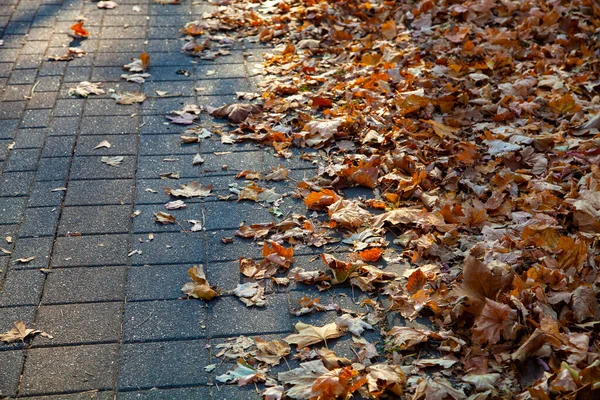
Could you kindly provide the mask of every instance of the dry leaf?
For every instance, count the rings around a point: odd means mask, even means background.
[[[85,29],[83,27],[84,21],[80,21],[71,26],[72,34],[75,38],[86,38],[89,36],[89,32]]]
[[[266,363],[270,365],[279,365],[281,359],[285,357],[290,354],[291,349],[289,345],[283,341],[279,340],[267,341],[257,337],[254,339],[257,350],[255,357],[258,360]]]
[[[188,270],[188,275],[192,281],[185,284],[181,289],[182,292],[191,297],[192,297],[208,301],[211,300],[219,295],[214,289],[210,287],[206,279],[203,269],[202,265],[198,266],[194,266]]]
[[[122,156],[104,156],[102,157],[101,158],[101,162],[111,166],[116,167],[120,165],[124,159],[124,157]]]
[[[181,184],[178,189],[164,188],[165,192],[170,195],[176,197],[184,197],[188,198],[195,197],[206,197],[211,195],[212,185],[203,186],[197,182],[193,181],[187,184]]]
[[[97,3],[97,7],[100,9],[113,9],[119,6],[118,5],[116,2],[112,1],[100,1]]]
[[[176,220],[174,216],[168,213],[162,212],[157,212],[155,213],[154,214],[155,222],[158,222],[164,224],[172,224],[176,223]]]
[[[111,142],[110,144],[107,140],[103,140],[93,149],[107,148],[111,148]]]
[[[77,96],[86,98],[91,94],[97,95],[106,94],[104,90],[100,88],[101,83],[93,83],[86,81],[82,81],[74,88],[70,88],[68,92],[69,96]]]
[[[19,341],[24,342],[25,339],[29,337],[37,334],[41,334],[41,336],[51,339],[54,337],[42,331],[29,328],[27,328],[25,322],[21,321],[16,321],[12,329],[7,332],[0,335],[0,341],[3,341],[7,343],[11,343]]]
[[[292,334],[283,339],[289,344],[296,344],[298,349],[301,349],[305,347],[316,343],[323,342],[327,343],[327,340],[337,338],[342,336],[345,334],[334,322],[321,327],[311,325],[299,322],[294,326],[298,332],[297,334]]]
[[[207,106],[206,107],[207,112],[211,115],[218,118],[227,118],[236,123],[239,123],[245,120],[249,115],[254,114],[258,114],[262,112],[262,106],[253,104],[241,103],[234,103],[218,108]]]

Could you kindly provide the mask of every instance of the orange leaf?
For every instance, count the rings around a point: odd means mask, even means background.
[[[140,59],[142,63],[142,67],[145,72],[149,67],[150,65],[150,55],[145,52],[140,55]]]
[[[549,102],[549,106],[556,112],[560,114],[572,114],[578,112],[583,108],[578,104],[577,104],[575,99],[570,92],[564,95]]]
[[[325,98],[321,97],[313,97],[312,100],[312,107],[331,107],[333,104],[332,100],[330,99]]]
[[[381,256],[383,252],[383,248],[370,248],[364,250],[360,252],[359,253],[360,258],[365,261],[376,262]]]
[[[328,189],[321,189],[321,192],[311,192],[305,197],[304,201],[307,207],[314,210],[320,210],[336,202],[339,198],[336,193],[332,190]]]
[[[381,29],[382,35],[384,39],[389,40],[393,40],[397,35],[397,29],[396,24],[394,20],[391,19],[383,24],[382,23]]]
[[[286,248],[273,241],[269,240],[264,243],[262,254],[264,258],[275,264],[285,267],[289,267],[289,266],[293,260],[293,256],[294,252],[292,247],[286,249]]]
[[[516,311],[512,309],[507,305],[493,301],[489,299],[485,299],[485,305],[480,315],[476,318],[473,330],[473,339],[482,344],[486,342],[491,345],[497,343],[500,339],[501,334],[505,340],[511,339],[516,329],[517,325],[515,320],[517,315]]]
[[[427,278],[425,274],[420,270],[422,269],[418,269],[412,273],[409,277],[408,281],[406,285],[406,289],[411,295],[422,289],[427,282]]]
[[[89,32],[85,29],[83,27],[84,21],[80,21],[71,26],[71,29],[76,37],[86,38],[89,36]]]

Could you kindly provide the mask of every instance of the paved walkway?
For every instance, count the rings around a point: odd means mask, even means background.
[[[299,320],[288,311],[306,292],[298,290],[267,291],[268,307],[251,310],[229,294],[208,303],[182,298],[181,287],[187,280],[187,269],[194,264],[204,263],[209,282],[227,292],[240,283],[239,256],[260,257],[260,245],[236,238],[233,244],[222,243],[221,237],[231,237],[239,222],[267,222],[275,219],[268,209],[249,202],[218,201],[216,197],[186,200],[188,208],[172,212],[180,220],[205,220],[205,231],[185,234],[178,225],[157,225],[152,216],[170,199],[163,189],[194,180],[213,185],[215,194],[226,195],[239,170],[250,169],[264,172],[280,164],[292,169],[290,175],[298,179],[311,174],[312,164],[298,160],[285,161],[272,155],[271,151],[248,144],[234,146],[221,144],[218,135],[197,145],[182,145],[180,135],[184,128],[166,123],[165,114],[187,103],[217,106],[235,101],[235,92],[254,90],[249,71],[260,59],[261,50],[239,42],[230,56],[213,61],[196,61],[181,52],[181,27],[212,7],[203,1],[182,0],[179,6],[163,6],[147,0],[116,0],[121,6],[114,10],[99,10],[94,3],[82,0],[3,0],[0,4],[0,162],[0,306],[0,332],[8,331],[16,320],[54,335],[53,341],[39,336],[23,344],[0,344],[0,398],[97,399],[243,399],[260,398],[253,385],[216,387],[214,377],[232,367],[214,358],[214,347],[225,338],[241,335],[283,335],[293,331],[293,324]],[[107,95],[85,99],[70,97],[67,90],[86,80],[105,83],[105,89],[140,90],[150,96],[142,105],[119,106]],[[83,14],[91,37],[80,44],[88,55],[68,62],[46,61],[49,55],[64,54],[70,43],[69,27]],[[142,85],[121,81],[122,65],[146,50],[151,55],[151,78]],[[284,213],[305,210],[289,197],[281,207]],[[123,156],[123,162],[117,168],[101,162],[101,156]],[[303,318],[304,322],[333,321],[336,313]],[[306,268],[315,258],[308,249],[296,259]],[[293,181],[270,185],[282,192],[293,190]],[[179,172],[180,180],[160,180],[160,173]],[[204,113],[201,124],[214,131],[214,121]],[[192,158],[199,152],[206,162],[193,167]],[[111,148],[94,149],[102,140],[109,140]],[[157,90],[182,96],[159,98]],[[216,363],[219,368],[209,373],[203,367]],[[18,260],[35,256],[29,263]]]

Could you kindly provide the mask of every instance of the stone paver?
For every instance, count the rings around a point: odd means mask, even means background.
[[[39,336],[21,343],[0,344],[0,399],[148,399],[260,399],[254,386],[215,385],[215,374],[232,365],[228,362],[213,373],[204,372],[204,366],[221,361],[214,358],[213,345],[229,337],[240,335],[283,335],[292,331],[296,319],[289,314],[291,296],[294,301],[306,288],[293,286],[289,289],[266,287],[268,304],[262,309],[248,308],[230,293],[241,281],[238,260],[241,256],[262,258],[260,246],[253,241],[234,237],[234,244],[223,243],[222,237],[232,237],[239,224],[277,221],[269,209],[250,202],[219,201],[215,195],[228,195],[231,182],[243,187],[247,182],[234,176],[245,168],[266,173],[272,166],[285,165],[296,180],[313,171],[316,166],[303,161],[281,159],[250,143],[224,145],[217,134],[199,144],[182,144],[180,136],[186,127],[169,124],[164,115],[187,104],[218,106],[234,102],[238,91],[257,91],[250,67],[261,60],[261,50],[240,42],[231,51],[231,56],[201,61],[180,52],[182,25],[218,8],[205,1],[183,0],[180,6],[157,5],[151,0],[121,0],[116,10],[100,10],[89,0],[6,0],[0,8],[0,114],[0,247],[11,254],[0,253],[0,332],[8,331],[16,320],[55,336],[53,340]],[[161,225],[154,221],[153,213],[166,210],[163,204],[174,199],[163,190],[193,181],[214,185],[212,197],[184,199],[188,208],[170,211],[181,224]],[[74,98],[68,91],[82,80],[103,82],[106,89],[143,92],[149,97],[142,105],[120,106],[109,95]],[[209,281],[224,293],[211,303],[186,298],[180,289],[188,280],[187,269],[203,263]],[[142,84],[121,81],[122,66],[145,51],[151,55],[151,78]],[[76,19],[83,14],[91,38],[76,42],[67,35]],[[88,54],[68,62],[49,62],[48,55],[64,54],[66,46],[78,46]],[[203,113],[199,124],[211,131],[233,129]],[[293,190],[294,182],[265,183],[281,193]],[[123,156],[123,161],[117,167],[101,162],[103,156]],[[202,220],[204,228],[201,232],[182,232],[192,226],[187,220]],[[282,211],[305,210],[289,198],[281,205]],[[206,159],[202,165],[191,165],[196,153]],[[103,139],[111,143],[111,148],[95,148]],[[159,98],[156,91],[166,91],[172,96]],[[168,173],[176,174],[179,179],[165,179]]]

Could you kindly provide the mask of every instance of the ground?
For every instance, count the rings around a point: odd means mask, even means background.
[[[208,374],[203,367],[218,362],[213,355],[214,344],[230,336],[267,334],[280,337],[291,332],[297,319],[290,316],[290,297],[298,296],[297,289],[270,295],[265,309],[249,309],[227,294],[210,303],[182,298],[181,287],[188,280],[187,269],[195,264],[204,264],[209,282],[229,291],[240,282],[237,258],[261,251],[250,243],[223,244],[220,238],[233,235],[240,222],[269,222],[274,218],[266,209],[253,204],[190,199],[177,218],[206,220],[205,231],[183,234],[179,225],[156,225],[152,216],[169,198],[162,189],[193,180],[214,186],[213,192],[226,195],[234,175],[245,168],[265,172],[275,165],[289,166],[294,177],[311,176],[314,166],[307,162],[285,162],[266,150],[248,145],[225,146],[217,139],[203,141],[201,145],[181,145],[181,127],[168,124],[163,115],[188,103],[217,106],[235,101],[236,91],[252,91],[255,83],[249,72],[253,63],[261,63],[261,46],[238,43],[230,56],[199,63],[181,52],[180,27],[211,8],[203,2],[169,7],[143,0],[120,0],[118,10],[100,10],[90,1],[30,0],[4,0],[0,6],[0,93],[0,236],[5,253],[0,253],[0,333],[9,330],[18,319],[54,336],[53,341],[39,336],[26,344],[1,344],[0,354],[0,397],[75,399],[134,399],[238,399],[260,398],[253,387],[215,387],[214,375],[225,373],[227,364]],[[68,96],[68,90],[82,81],[103,82],[106,87],[142,91],[150,97],[141,105],[119,106],[107,96],[85,99]],[[80,43],[88,55],[68,62],[47,61],[49,55],[64,53],[71,40],[68,30],[79,15],[85,16],[90,38]],[[122,66],[144,51],[151,55],[152,78],[142,85],[121,81]],[[124,156],[118,168],[101,163],[101,156]],[[160,180],[160,173],[179,172],[180,180]],[[283,206],[285,213],[303,208],[291,199]],[[198,152],[206,160],[202,166],[192,166],[191,160]],[[212,118],[203,114],[201,125],[211,129]],[[182,96],[158,98],[157,89]],[[103,140],[110,141],[112,148],[93,149]],[[33,260],[24,264],[17,259],[34,256]],[[136,209],[142,212],[135,219],[131,217]],[[133,250],[143,253],[127,256]]]

